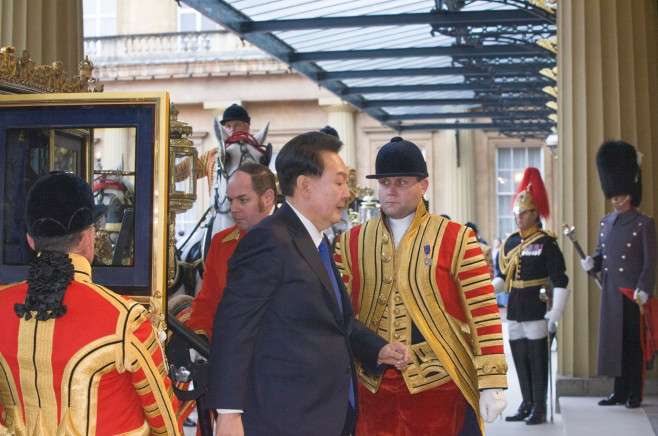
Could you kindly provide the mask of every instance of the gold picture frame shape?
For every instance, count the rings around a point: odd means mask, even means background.
[[[132,286],[119,287],[112,283],[104,283],[99,277],[111,277],[116,274],[104,272],[99,275],[95,266],[93,274],[95,281],[146,305],[150,305],[154,324],[160,330],[167,328],[165,315],[167,292],[167,232],[169,184],[169,95],[165,92],[147,92],[143,93],[95,93],[0,95],[0,167],[4,168],[8,158],[5,154],[5,136],[8,129],[25,128],[60,129],[67,132],[83,132],[88,129],[89,136],[79,144],[86,150],[69,147],[70,158],[74,158],[76,174],[81,171],[78,163],[81,158],[85,159],[81,176],[91,183],[93,182],[93,129],[135,125],[134,119],[122,120],[122,113],[139,112],[149,113],[147,117],[143,115],[136,116],[138,135],[145,135],[148,129],[149,144],[138,143],[139,162],[149,161],[148,167],[141,166],[136,175],[136,194],[148,199],[149,211],[140,210],[138,205],[135,211],[136,227],[134,232],[142,238],[148,234],[148,243],[140,244],[146,248],[150,262],[145,267],[148,285],[145,293],[139,285],[139,293],[133,294]],[[5,265],[0,258],[0,283],[8,283],[5,278],[19,276],[28,270],[26,266]],[[32,118],[33,113],[45,114],[42,120],[35,123]],[[138,190],[140,183],[151,187],[148,193]],[[52,125],[44,125],[43,120],[51,120]]]

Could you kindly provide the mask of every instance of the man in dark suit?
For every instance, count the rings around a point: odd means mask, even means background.
[[[276,163],[282,194],[286,195],[286,203],[272,215],[253,227],[240,243],[230,261],[226,288],[215,317],[211,349],[208,406],[219,409],[216,435],[297,435],[334,436],[351,434],[356,420],[357,401],[354,359],[373,373],[382,372],[387,364],[403,369],[409,361],[409,350],[400,342],[388,343],[355,319],[351,302],[326,248],[327,242],[321,231],[339,221],[341,211],[348,199],[348,171],[338,153],[342,143],[335,137],[319,132],[308,132],[292,139],[280,150]]]

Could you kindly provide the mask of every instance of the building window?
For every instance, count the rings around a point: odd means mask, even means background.
[[[179,8],[177,8],[178,20],[178,32],[198,32],[218,30],[218,24],[189,6],[181,3]]]
[[[524,172],[527,167],[536,167],[543,173],[542,157],[541,148],[537,147],[502,147],[497,148],[496,159],[496,179],[497,231],[497,236],[502,240],[510,233],[517,229],[512,209],[512,199],[522,179]]]
[[[85,37],[113,36],[117,34],[117,0],[83,0],[83,32]]]

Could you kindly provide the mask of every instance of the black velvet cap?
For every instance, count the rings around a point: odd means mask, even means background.
[[[377,174],[367,175],[366,178],[371,179],[376,179],[386,177],[415,177],[428,178],[427,166],[420,149],[412,142],[403,140],[401,137],[393,137],[391,141],[383,146],[378,152],[375,165]]]
[[[618,195],[631,195],[631,204],[635,207],[639,206],[642,195],[641,174],[638,159],[638,154],[636,148],[630,144],[623,141],[610,141],[602,144],[596,155],[596,163],[598,168],[601,186],[605,197],[609,199]]]
[[[88,183],[77,175],[60,171],[54,171],[37,180],[30,189],[27,195],[25,215],[29,234],[33,237],[58,237],[75,233],[87,228],[100,216],[107,211],[107,207],[103,205],[95,205],[92,190]]]
[[[233,104],[224,111],[222,120],[220,122],[222,126],[227,122],[237,120],[242,121],[250,125],[250,118],[246,110],[242,106],[235,104]]]

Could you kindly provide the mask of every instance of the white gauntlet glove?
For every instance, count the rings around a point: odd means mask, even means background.
[[[557,327],[557,323],[560,319],[565,308],[571,290],[564,288],[553,288],[553,304],[552,309],[545,314],[544,318],[548,320],[548,328],[549,332],[554,333]]]
[[[485,422],[490,423],[494,421],[503,411],[507,405],[507,401],[502,389],[485,389],[481,391],[479,403],[481,416]]]
[[[583,269],[587,272],[588,272],[594,268],[594,259],[590,256],[585,257],[587,258],[581,259],[581,265]]]
[[[505,282],[501,277],[496,277],[492,280],[492,284],[494,288],[495,295],[497,295],[501,294],[505,292],[504,286]]]

